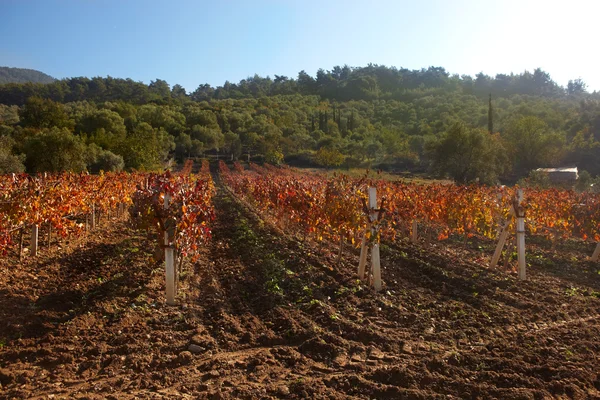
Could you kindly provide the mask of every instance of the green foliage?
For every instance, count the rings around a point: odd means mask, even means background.
[[[121,138],[126,135],[126,127],[123,119],[117,112],[106,109],[92,109],[89,111],[78,120],[76,128],[76,132],[83,133],[88,133],[92,134],[97,132],[98,130],[103,129],[105,133],[112,135],[115,137]]]
[[[495,184],[499,175],[505,166],[503,149],[499,140],[482,129],[469,128],[463,123],[456,123],[437,141],[430,143],[429,150],[432,162],[431,168],[433,172],[441,176],[448,175],[457,182],[464,183],[477,181],[482,183]]]
[[[175,139],[176,148],[175,149],[176,158],[182,162],[185,158],[195,157],[199,157],[202,153],[204,149],[204,144],[200,141],[196,139],[192,139],[190,135],[182,133]]]
[[[19,116],[19,112],[18,114],[19,108],[16,106],[9,106],[0,104],[0,125],[12,125],[17,123],[20,121]]]
[[[552,187],[552,184],[549,177],[547,173],[540,171],[532,170],[526,178],[519,180],[517,184],[521,187],[527,187],[531,188],[544,189]]]
[[[23,163],[25,156],[20,154],[13,154],[13,149],[15,142],[11,137],[5,136],[0,136],[0,174],[9,173],[20,173],[25,171],[25,167]]]
[[[389,169],[409,169],[422,173],[430,166],[439,173],[442,155],[431,150],[442,143],[452,147],[446,133],[459,121],[469,130],[485,129],[500,133],[502,140],[493,139],[492,144],[498,148],[492,164],[502,164],[489,175],[476,166],[478,172],[450,173],[460,180],[496,181],[495,176],[512,181],[535,167],[574,164],[594,175],[600,175],[600,94],[587,93],[583,81],[573,81],[565,88],[560,88],[543,70],[491,77],[480,73],[475,77],[451,75],[439,67],[416,70],[400,69],[371,64],[364,67],[335,66],[331,71],[320,69],[314,78],[301,70],[296,79],[277,75],[272,79],[255,75],[237,83],[227,82],[220,86],[201,85],[188,96],[184,88],[158,79],[148,85],[128,79],[102,78],[72,78],[45,84],[0,84],[0,135],[11,136],[16,142],[11,155],[24,153],[24,144],[41,129],[54,127],[72,129],[84,142],[123,157],[127,168],[159,168],[165,159],[173,156],[180,160],[201,155],[205,151],[216,151],[237,157],[246,156],[277,160],[281,154],[291,161],[312,165],[315,150],[323,148],[340,153],[345,167],[368,166]],[[453,165],[478,165],[465,156],[452,161]],[[475,155],[490,144],[483,138]],[[494,98],[493,109],[489,94]]]
[[[120,171],[124,169],[124,161],[122,156],[114,154],[111,151],[105,150],[92,143],[88,147],[86,155],[86,161],[90,172],[97,173],[101,171],[109,172]]]
[[[137,112],[137,119],[140,123],[143,122],[150,124],[154,128],[162,128],[173,136],[185,131],[186,119],[182,113],[172,107],[166,106],[160,106],[153,104],[147,104],[140,107]]]
[[[129,134],[121,146],[119,154],[123,156],[126,168],[141,170],[154,170],[159,169],[166,160],[170,151],[175,150],[175,141],[167,132],[161,129],[156,130],[146,123],[140,123],[133,132]]]
[[[567,87],[567,93],[570,95],[581,95],[586,93],[586,89],[587,85],[580,79],[577,79],[573,80],[569,80]]]
[[[591,192],[596,193],[600,192],[600,176],[594,177],[587,171],[584,170],[579,172],[577,181],[575,185],[575,190],[579,192]]]
[[[242,145],[241,140],[238,134],[233,132],[229,131],[225,132],[223,140],[223,150],[232,155],[237,159],[241,155],[242,151]]]
[[[24,126],[40,129],[45,128],[50,128],[54,127],[59,128],[71,128],[74,122],[70,120],[62,105],[51,100],[38,97],[31,97],[21,109],[19,113],[20,119]]]
[[[224,145],[225,137],[222,132],[218,129],[210,128],[204,126],[198,125],[194,125],[191,130],[191,138],[198,141],[203,143],[205,150],[211,150],[213,149],[218,150]]]
[[[30,138],[25,145],[26,159],[27,170],[31,172],[40,172],[47,171],[51,172],[66,171],[80,172],[85,171],[87,166],[86,159],[86,155],[87,147],[81,138],[72,134],[70,131],[65,128],[61,129],[54,127],[50,129],[44,129],[37,135]]]
[[[187,125],[190,127],[197,125],[213,129],[221,129],[218,123],[216,114],[210,110],[206,110],[196,106],[188,106],[184,111],[184,113]]]
[[[586,126],[585,128],[578,132],[576,134],[569,145],[569,154],[567,158],[567,162],[577,164],[579,168],[596,175],[600,175],[600,142],[594,133],[592,127]],[[596,131],[599,137],[600,136],[600,132]]]
[[[329,168],[333,167],[341,166],[345,159],[344,155],[335,149],[331,149],[323,147],[317,151],[314,157],[317,164],[321,166]]]
[[[565,144],[565,139],[564,135],[551,129],[546,122],[535,116],[526,116],[515,119],[509,123],[503,135],[507,145],[508,152],[514,157],[513,161],[517,170],[522,171],[528,171],[534,168],[552,166],[556,164],[558,160],[561,160]]]
[[[275,165],[279,165],[283,162],[284,156],[281,152],[275,149],[269,149],[265,155],[265,162]]]

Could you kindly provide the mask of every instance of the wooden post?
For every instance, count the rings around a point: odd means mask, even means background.
[[[31,255],[33,256],[37,256],[38,250],[38,232],[39,228],[38,225],[33,224],[35,225],[32,225],[31,238]]]
[[[525,246],[525,231],[524,214],[523,210],[518,209],[516,210],[517,220],[516,229],[517,239],[517,243],[518,263],[519,267],[518,272],[520,280],[526,280],[526,269]],[[520,207],[523,200],[523,190],[518,188],[517,197],[517,207],[521,208]]]
[[[382,286],[381,279],[380,263],[379,246],[378,240],[375,239],[378,234],[377,230],[371,225],[372,244],[371,253],[371,262],[373,277],[373,284],[376,291],[380,291]],[[372,210],[377,209],[377,205],[376,188],[370,186],[369,191],[369,208]],[[370,215],[371,222],[375,222],[378,218],[379,213],[373,211]]]
[[[96,225],[96,219],[95,206],[96,205],[92,204],[91,217],[91,225],[90,229],[93,230],[95,229]]]
[[[377,292],[381,291],[382,287],[381,275],[380,264],[380,258],[379,243],[374,243],[372,249],[371,259],[372,263],[373,273],[373,283],[374,287]]]
[[[415,244],[418,242],[418,222],[415,218],[412,222],[411,238],[411,242]]]
[[[361,244],[360,261],[359,260],[358,275],[359,279],[364,279],[365,275],[365,268],[367,257],[367,251],[368,253],[367,244],[367,238],[366,240],[367,233],[370,228],[370,224],[368,224],[363,235]]]
[[[19,260],[23,259],[22,258],[23,249],[24,237],[24,231],[25,231],[24,227],[21,227],[20,229],[19,248]]]
[[[175,290],[178,291],[180,279],[180,275],[182,274],[182,266],[184,257],[181,253],[178,257],[176,253],[175,255],[175,259],[179,259],[177,271],[176,276],[176,285]]]
[[[174,250],[170,243],[169,233],[168,230],[165,230],[164,235],[165,254],[166,288],[166,301],[168,305],[175,305],[175,277],[174,254]],[[164,199],[164,208],[168,209],[169,206],[170,196],[169,194],[165,194]]]
[[[514,215],[514,209],[512,207],[509,215],[509,219],[505,223],[503,227],[499,236],[499,240],[490,264],[490,268],[495,268],[501,256],[502,251],[505,245],[505,243],[509,234],[508,228]]]
[[[500,235],[498,243],[493,256],[490,264],[490,268],[494,268],[496,267],[501,255],[503,249],[507,238],[509,233],[507,228],[509,223],[508,221],[507,224],[504,226]]]
[[[599,260],[600,256],[600,242],[599,242],[596,247],[594,252],[590,260],[595,262]]]

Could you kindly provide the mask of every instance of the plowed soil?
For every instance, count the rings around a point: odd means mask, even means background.
[[[42,250],[37,258],[4,257],[0,264],[0,398],[79,399],[188,398],[277,398],[300,399],[376,398],[381,399],[480,398],[533,399],[558,398],[600,398],[600,265],[586,261],[583,253],[539,251],[529,254],[528,280],[520,283],[513,272],[488,270],[480,253],[457,246],[399,243],[381,248],[384,289],[378,294],[356,278],[357,253],[349,250],[338,264],[336,247],[300,242],[264,222],[220,187],[215,199],[216,215],[212,239],[198,262],[183,269],[176,307],[164,305],[164,267],[154,259],[154,239],[129,228],[124,220],[113,219],[87,237]]]

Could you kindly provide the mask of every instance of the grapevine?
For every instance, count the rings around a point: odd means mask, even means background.
[[[461,235],[466,238],[476,235],[491,239],[497,238],[499,225],[509,217],[516,188],[433,184],[423,185],[372,179],[352,179],[341,174],[330,178],[314,174],[308,175],[268,165],[260,166],[250,163],[250,171],[237,167],[232,171],[223,164],[221,170],[223,181],[237,195],[256,207],[259,211],[272,215],[275,219],[292,223],[304,234],[312,235],[318,241],[326,239],[337,241],[343,238],[353,242],[365,226],[365,219],[361,211],[361,204],[366,198],[366,189],[370,186],[375,187],[379,196],[386,198],[386,218],[380,229],[381,236],[388,240],[395,240],[401,232],[409,231],[412,222],[417,220],[436,232],[438,239],[443,240],[452,235]],[[528,189],[525,193],[524,207],[527,211],[528,232],[550,238],[557,237],[600,241],[600,195],[553,189],[541,190]]]
[[[180,174],[174,174],[169,171],[161,174],[149,174],[144,185],[139,185],[132,197],[132,205],[130,209],[130,213],[133,224],[138,228],[145,229],[156,229],[161,239],[167,234],[168,240],[167,246],[175,247],[181,259],[189,257],[194,261],[198,256],[202,244],[211,238],[210,222],[214,219],[214,209],[211,202],[215,191],[214,185],[208,169],[208,162],[204,162],[199,175],[190,174],[191,167],[185,168]],[[165,196],[168,196],[168,206],[165,208]]]
[[[99,175],[60,173],[34,176],[24,174],[0,175],[0,252],[6,252],[7,247],[13,244],[11,238],[12,232],[32,226],[47,224],[54,232],[63,237],[72,234],[80,234],[86,230],[81,218],[91,214],[92,208],[99,213],[106,213],[120,204],[131,203],[131,195],[137,182],[143,179],[140,174],[110,173]]]

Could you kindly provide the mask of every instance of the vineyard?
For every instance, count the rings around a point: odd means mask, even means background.
[[[377,231],[382,240],[392,242],[401,237],[411,235],[413,241],[417,242],[419,225],[427,232],[428,236],[440,241],[446,240],[451,236],[461,236],[465,239],[475,236],[490,239],[496,239],[504,223],[509,220],[511,210],[520,209],[526,217],[528,234],[547,238],[554,246],[557,240],[580,240],[600,243],[600,196],[592,193],[577,193],[572,191],[546,190],[528,190],[523,204],[515,205],[516,189],[501,187],[442,185],[438,184],[418,185],[384,181],[366,177],[362,179],[351,179],[343,175],[328,180],[320,176],[308,176],[286,170],[282,171],[269,165],[261,167],[252,163],[250,171],[244,171],[239,164],[235,165],[235,174],[222,162],[220,166],[224,181],[231,190],[261,212],[269,214],[276,222],[288,228],[289,223],[303,235],[309,235],[317,241],[330,240],[343,246],[345,241],[355,245],[366,228],[368,211],[366,205],[368,187],[374,187],[382,199],[381,210],[386,215],[382,222],[377,224]],[[598,257],[597,251],[593,256],[595,262]]]
[[[532,398],[592,398],[600,396],[600,264],[600,195],[568,191],[524,189],[521,196],[518,188],[424,184],[379,179],[372,172],[359,179],[337,174],[332,177],[290,168],[251,164],[195,165],[189,160],[180,171],[148,173],[12,175],[0,176],[0,398]],[[527,267],[526,278],[518,268]]]

